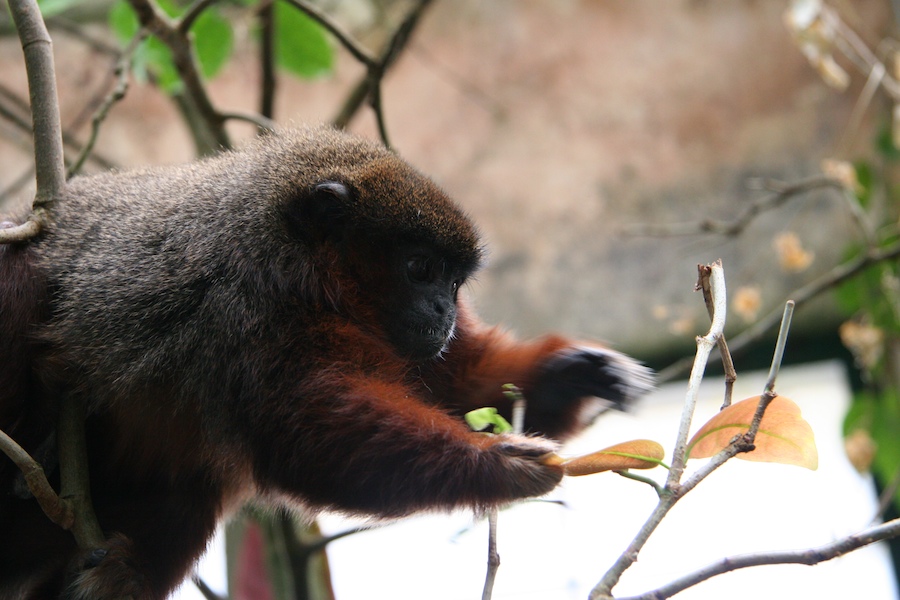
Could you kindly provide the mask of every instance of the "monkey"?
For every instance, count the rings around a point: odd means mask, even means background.
[[[188,164],[73,177],[53,207],[49,223],[35,239],[0,247],[0,428],[42,461],[54,486],[59,478],[54,434],[60,400],[74,397],[85,404],[91,499],[107,541],[102,547],[79,551],[70,534],[44,517],[11,461],[0,461],[0,597],[163,600],[186,576],[221,520],[250,499],[314,514],[325,510],[389,520],[416,512],[468,508],[480,510],[551,491],[562,480],[561,468],[542,459],[610,406],[622,408],[652,389],[652,372],[637,361],[604,346],[552,334],[527,342],[480,322],[463,289],[484,262],[482,239],[471,219],[437,185],[391,151],[366,139],[322,126],[280,130],[238,149]],[[469,430],[461,416],[475,408],[494,405],[508,418],[511,404],[501,389],[507,382],[519,386],[528,400],[524,434],[490,435]]]

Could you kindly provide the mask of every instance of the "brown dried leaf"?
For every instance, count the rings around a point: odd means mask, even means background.
[[[754,442],[756,448],[750,452],[737,454],[737,458],[753,461],[782,463],[800,466],[813,470],[818,467],[818,457],[812,427],[802,418],[799,406],[785,396],[777,396],[768,406]],[[714,455],[729,445],[733,437],[747,432],[759,401],[757,396],[740,401],[721,411],[698,430],[688,444],[688,458],[706,458]]]
[[[621,443],[593,453],[565,460],[559,463],[567,476],[578,476],[587,475],[604,471],[618,471],[628,469],[649,469],[657,466],[664,457],[665,453],[663,447],[655,441],[647,440],[635,440]]]

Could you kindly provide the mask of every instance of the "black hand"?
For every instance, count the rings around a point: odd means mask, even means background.
[[[543,411],[562,411],[575,401],[588,397],[597,397],[607,400],[620,410],[626,408],[629,403],[652,389],[652,371],[626,356],[611,350],[585,347],[576,347],[562,350],[551,357],[543,366],[537,381],[527,395],[530,408]]]

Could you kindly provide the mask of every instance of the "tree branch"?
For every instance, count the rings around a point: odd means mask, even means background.
[[[23,474],[26,483],[29,490],[50,520],[65,529],[71,529],[74,519],[74,515],[71,506],[59,497],[48,481],[41,465],[35,460],[16,442],[0,429],[0,450],[13,461]]]
[[[900,536],[900,518],[885,523],[821,546],[804,550],[767,552],[728,557],[658,588],[640,595],[623,598],[617,600],[663,600],[715,576],[736,570],[756,566],[780,564],[791,564],[814,565],[827,561],[876,542]]]
[[[86,159],[91,153],[98,138],[101,125],[106,118],[113,105],[123,99],[127,91],[133,55],[136,48],[145,38],[145,33],[142,29],[134,37],[122,54],[117,62],[115,69],[116,84],[113,89],[106,97],[101,105],[95,112],[91,122],[91,133],[74,162],[68,170],[69,178],[80,171]]]
[[[35,209],[49,207],[61,194],[65,186],[65,176],[61,125],[51,40],[35,0],[9,0],[9,6],[22,45],[26,67],[32,111],[36,182],[36,193],[33,202],[34,212],[29,220],[30,226],[3,230],[2,241],[23,240],[39,232],[47,213]]]
[[[206,128],[220,148],[231,148],[231,143],[224,126],[224,119],[211,102],[199,72],[192,46],[186,32],[182,30],[181,25],[184,21],[173,21],[150,0],[127,0],[135,11],[142,26],[162,41],[171,51],[173,62],[185,87],[186,95],[202,120]],[[205,9],[207,3],[201,2],[194,5]],[[189,11],[186,15],[200,13],[196,11]]]
[[[406,46],[414,30],[425,11],[433,0],[420,0],[412,8],[397,28],[377,60],[368,55],[358,58],[366,67],[367,73],[351,91],[343,106],[333,121],[334,125],[340,128],[345,128],[367,98],[375,112],[382,141],[390,148],[382,108],[380,87],[385,74],[393,65]]]
[[[101,545],[105,538],[95,515],[91,500],[85,432],[86,409],[82,401],[74,395],[68,395],[61,400],[57,434],[60,470],[60,496],[71,504],[75,514],[75,520],[71,529],[79,548],[95,548]]]
[[[781,329],[774,353],[768,381],[747,432],[737,436],[725,447],[686,480],[681,482],[686,458],[687,435],[696,403],[696,397],[709,354],[724,329],[724,316],[726,305],[724,279],[721,262],[717,261],[714,265],[700,266],[700,288],[709,288],[713,310],[712,323],[708,335],[697,338],[697,350],[689,382],[671,468],[664,487],[657,490],[659,500],[655,508],[635,537],[590,593],[590,600],[605,600],[613,598],[612,591],[624,572],[637,560],[640,552],[652,534],[675,504],[715,470],[739,453],[750,451],[754,448],[754,441],[766,409],[774,396],[774,383],[781,364],[794,304],[789,301],[785,309]]]
[[[379,66],[379,61],[361,44],[357,41],[337,23],[324,13],[304,0],[284,0],[289,4],[304,13],[327,30],[350,52],[352,56],[369,70]]]
[[[835,179],[825,176],[817,176],[787,184],[767,181],[765,187],[773,193],[760,198],[743,208],[736,218],[730,221],[707,219],[696,222],[661,224],[638,224],[624,227],[620,232],[625,235],[636,236],[671,237],[690,236],[709,233],[723,235],[738,235],[760,214],[780,206],[795,196],[819,189],[828,188],[843,190],[843,184]]]
[[[275,64],[275,19],[274,0],[266,0],[259,8],[257,15],[260,26],[260,69],[261,75],[260,114],[269,119],[273,118],[274,112],[274,106],[277,83]]]

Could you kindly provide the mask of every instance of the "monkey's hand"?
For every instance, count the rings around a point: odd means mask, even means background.
[[[488,504],[496,504],[526,497],[540,496],[554,489],[562,479],[563,471],[558,465],[544,464],[543,459],[558,449],[559,445],[545,438],[511,434],[504,434],[493,436],[480,436],[489,443],[488,450],[492,460],[485,463],[489,470],[482,479],[487,488],[480,493],[494,495]]]
[[[116,600],[126,598],[139,600],[148,596],[145,578],[141,575],[133,555],[131,540],[120,534],[115,534],[100,547],[80,552],[73,560],[69,569],[68,584],[62,596],[62,600]]]
[[[526,417],[537,430],[553,435],[555,429],[579,429],[589,424],[610,406],[621,410],[653,388],[653,374],[651,370],[623,354],[605,348],[582,346],[575,346],[558,351],[549,357],[540,367],[534,384],[525,392],[528,403]]]

